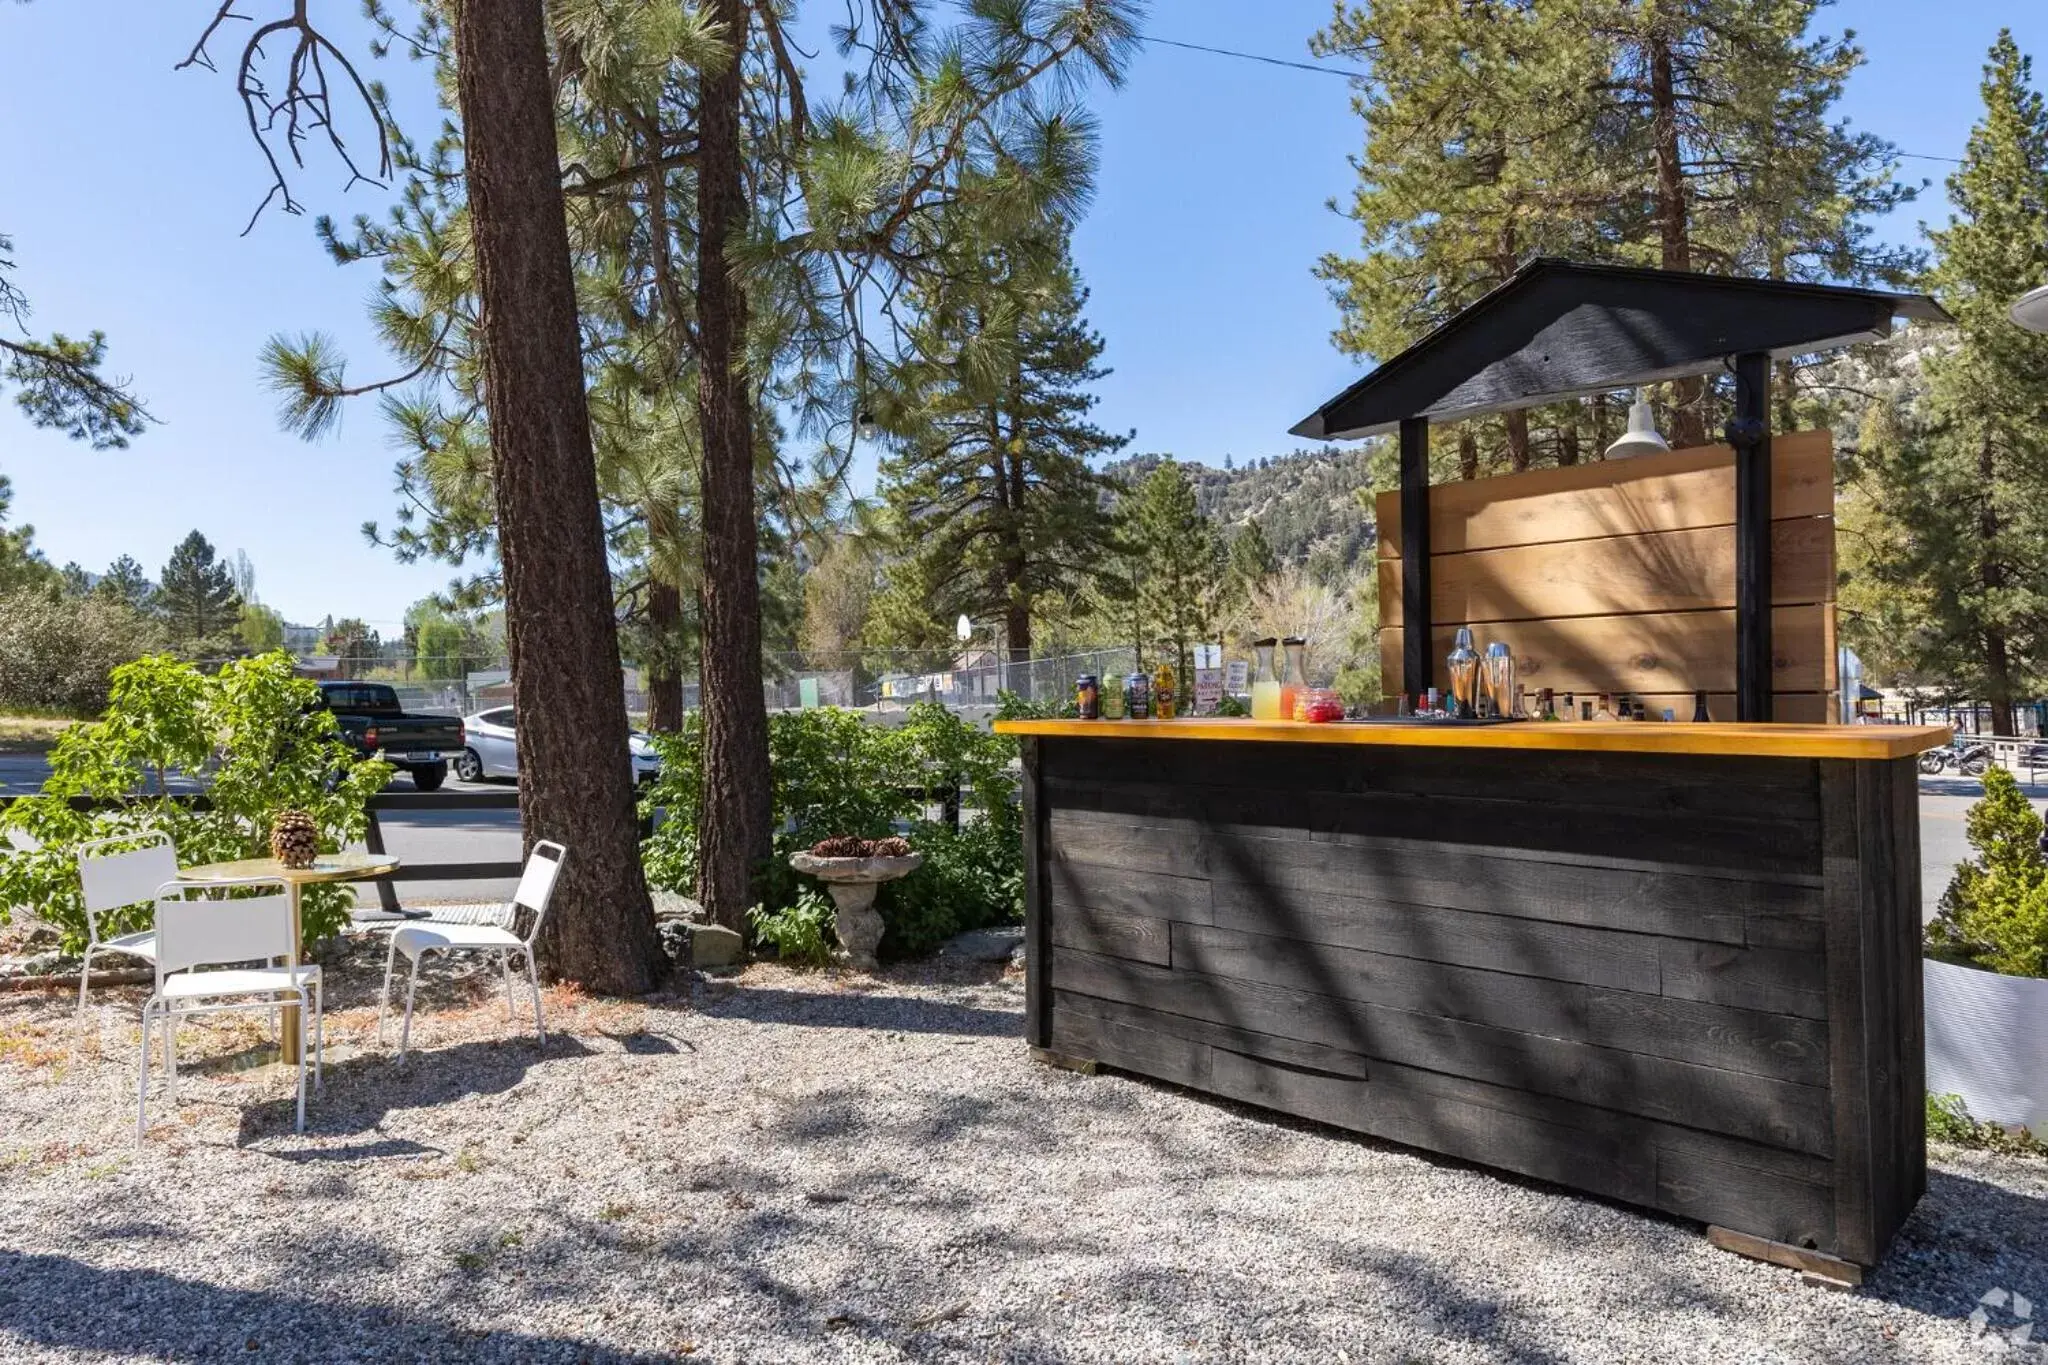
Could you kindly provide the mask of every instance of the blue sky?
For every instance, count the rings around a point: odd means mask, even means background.
[[[392,632],[409,603],[447,581],[445,566],[401,566],[358,534],[362,521],[391,519],[391,454],[374,410],[353,411],[338,434],[312,446],[279,432],[255,360],[269,334],[319,328],[339,338],[359,379],[382,373],[382,360],[362,318],[373,272],[332,266],[314,241],[310,219],[268,212],[247,237],[238,236],[266,182],[227,75],[173,70],[214,5],[105,0],[41,0],[0,7],[0,228],[12,234],[39,331],[105,329],[115,371],[133,376],[162,423],[126,451],[98,453],[29,427],[10,403],[0,409],[0,470],[15,483],[16,509],[52,560],[100,568],[125,551],[156,572],[177,540],[196,526],[226,553],[246,549],[256,567],[258,595],[296,621],[357,614]],[[1138,435],[1134,448],[1211,461],[1290,449],[1286,428],[1356,373],[1327,343],[1335,314],[1309,268],[1320,253],[1351,246],[1350,226],[1324,207],[1353,180],[1346,159],[1360,141],[1344,79],[1155,45],[1143,52],[1124,89],[1101,100],[1100,188],[1075,248],[1093,295],[1089,315],[1109,341],[1099,420]],[[2048,68],[2048,5],[1946,0],[1933,24],[1926,0],[1844,0],[1823,15],[1829,29],[1856,28],[1870,61],[1851,81],[1840,112],[1911,152],[1956,157],[1976,116],[1980,63],[2001,22]],[[1154,0],[1151,33],[1305,61],[1307,36],[1329,13],[1325,0]],[[375,212],[380,202],[317,155],[296,186],[311,212]],[[1882,229],[1893,240],[1916,240],[1919,221],[1941,219],[1943,162],[1911,160],[1906,173],[1935,185]],[[435,117],[422,66],[380,63],[410,129],[426,136]],[[353,23],[354,0],[321,0]],[[247,0],[246,11],[268,13],[274,0]]]

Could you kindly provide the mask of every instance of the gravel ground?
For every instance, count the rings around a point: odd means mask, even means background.
[[[1021,983],[904,972],[882,979],[755,969],[671,1000],[596,1002],[553,991],[546,1053],[506,1020],[490,979],[437,978],[404,1067],[374,1041],[374,973],[364,953],[334,971],[327,1089],[310,1103],[308,1136],[292,1135],[288,1072],[263,1066],[262,1024],[197,1022],[182,1031],[181,1107],[154,1106],[148,1141],[134,1141],[134,993],[107,993],[78,1063],[65,1064],[68,1012],[60,998],[0,998],[0,1360],[608,1361],[1399,1362],[1961,1362],[1987,1358],[1969,1314],[1994,1287],[2048,1302],[2048,1162],[1942,1151],[1928,1196],[1884,1268],[1854,1295],[1804,1287],[1795,1274],[1712,1250],[1697,1228],[1119,1076],[1078,1076],[1030,1063],[1021,1042]],[[2017,1326],[2011,1299],[1991,1319]]]

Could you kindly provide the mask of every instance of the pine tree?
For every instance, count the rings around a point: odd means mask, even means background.
[[[0,334],[0,378],[16,386],[15,401],[34,426],[60,430],[72,439],[86,441],[95,449],[120,449],[154,420],[126,379],[108,377],[103,371],[107,346],[105,335],[96,330],[81,340],[57,333],[44,340]],[[27,295],[12,278],[16,267],[12,238],[0,232],[0,320],[25,333],[31,309]]]
[[[1341,5],[1315,48],[1367,64],[1354,104],[1367,129],[1358,190],[1346,210],[1361,225],[1362,257],[1326,256],[1318,267],[1340,307],[1339,349],[1384,360],[1541,254],[1788,279],[1896,280],[1913,265],[1913,254],[1875,244],[1869,224],[1912,193],[1894,182],[1891,145],[1828,120],[1846,78],[1864,59],[1852,41],[1810,34],[1816,6],[1789,0],[1490,0],[1448,7],[1433,0],[1367,0]],[[1538,447],[1525,412],[1461,427],[1451,442],[1458,476],[1474,478],[1497,445],[1511,467],[1526,467]],[[1714,424],[1699,380],[1675,383],[1667,430],[1677,445],[1699,444]],[[1545,415],[1560,429],[1552,445],[1561,463],[1579,459],[1584,405],[1571,403]]]
[[[1215,640],[1224,587],[1225,552],[1213,523],[1201,514],[1193,488],[1178,462],[1166,458],[1120,506],[1126,555],[1146,623],[1170,649],[1179,678],[1191,678],[1193,644]]]
[[[31,588],[50,589],[60,582],[57,572],[34,545],[34,529],[32,525],[21,525],[9,530],[6,524],[13,497],[11,485],[6,476],[0,476],[0,594]]]
[[[213,546],[196,528],[175,547],[159,576],[161,582],[154,600],[173,644],[191,654],[210,655],[228,652],[240,607],[229,565],[218,560]]]
[[[123,554],[116,559],[94,585],[93,590],[96,594],[123,602],[134,611],[142,612],[150,609],[157,587],[147,576],[139,562],[129,555]]]
[[[1032,657],[1034,609],[1041,596],[1085,580],[1109,546],[1111,526],[1102,498],[1107,486],[1090,464],[1121,449],[1129,437],[1108,433],[1086,419],[1098,400],[1088,387],[1108,373],[1098,364],[1105,344],[1081,316],[1087,297],[1067,255],[1063,228],[1049,249],[1022,242],[984,255],[982,276],[949,282],[942,296],[927,299],[922,349],[948,359],[911,368],[897,423],[904,430],[899,453],[882,462],[881,491],[901,558],[892,571],[883,611],[912,644],[948,635],[958,614],[1001,620],[1011,661]]]
[[[1891,591],[1874,608],[1890,617],[1889,633],[1906,667],[1961,688],[1964,695],[1990,703],[1995,733],[2014,734],[2014,701],[2039,686],[2048,670],[2048,425],[2048,339],[2022,330],[2006,314],[2010,302],[2048,277],[2048,108],[2031,85],[2031,64],[2005,31],[1991,49],[1981,89],[1985,114],[1972,130],[1963,164],[1947,181],[1954,212],[1947,227],[1929,232],[1936,258],[1926,281],[1957,320],[1954,344],[1928,353],[1925,410],[1870,413],[1862,458],[1875,474],[1879,524],[1869,538],[1867,573]]]

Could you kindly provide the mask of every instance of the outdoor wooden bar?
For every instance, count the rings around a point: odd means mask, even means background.
[[[1237,720],[1000,722],[1022,740],[1026,821],[1028,1042],[1056,1057],[1105,1065],[1688,1218],[1858,1266],[1875,1265],[1925,1187],[1916,752],[1947,739],[1943,728],[1732,724],[1315,725]]]

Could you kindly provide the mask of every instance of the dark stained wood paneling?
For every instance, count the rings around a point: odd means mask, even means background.
[[[1249,981],[1230,980],[1057,949],[1054,972],[1061,989],[1310,1042],[1410,1066],[1526,1089],[1816,1154],[1829,1152],[1828,1120],[1823,1089],[1656,1057]]]
[[[1737,948],[1721,944],[1666,939],[1660,941],[1661,993],[1676,998],[1786,1014],[1814,1020],[1829,1017],[1825,959],[1821,954],[1768,948]]]
[[[1280,1062],[1296,1068],[1363,1078],[1382,1065],[1359,1054],[1200,1019],[1151,1010],[1112,1000],[1060,991],[1056,997],[1059,1013],[1077,1015],[1179,1037],[1250,1056]],[[1083,1049],[1076,1054],[1108,1060],[1100,1054]]]
[[[1168,920],[1093,910],[1088,908],[1059,906],[1053,917],[1051,936],[1055,946],[1164,966],[1170,962],[1171,947]]]
[[[1611,1197],[1644,1204],[1654,1201],[1654,1167],[1646,1152],[1625,1141],[1445,1097],[1419,1093],[1391,1083],[1300,1071],[1218,1050],[1213,1054],[1212,1083],[1218,1094],[1449,1155],[1563,1183]]]
[[[1657,940],[1645,934],[1394,902],[1277,885],[1219,881],[1213,884],[1213,920],[1219,926],[1279,937],[1470,967],[1655,993],[1659,979]]]
[[[1205,879],[1135,871],[1094,863],[1063,859],[1050,862],[1045,872],[1048,894],[1062,906],[1078,906],[1109,913],[1167,918],[1196,923],[1210,923],[1211,883]]]
[[[1070,1055],[1622,1198],[1866,1263],[1879,1256],[1925,1185],[1913,761],[1870,762],[1188,743],[1051,738],[1026,757],[1038,925],[1029,932],[1049,1047]]]
[[[1026,1040],[1029,1045],[1042,1048],[1050,1046],[1052,1017],[1048,968],[1051,955],[1050,924],[1051,909],[1046,887],[1047,823],[1051,808],[1043,793],[1042,784],[1045,742],[1028,736],[1020,741],[1023,853],[1026,902]]]

